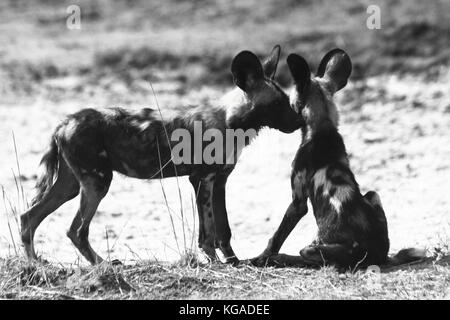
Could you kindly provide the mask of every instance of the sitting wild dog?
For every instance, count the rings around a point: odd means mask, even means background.
[[[81,254],[93,264],[103,261],[91,247],[88,240],[89,225],[102,198],[107,194],[114,171],[133,177],[143,179],[161,178],[188,175],[196,193],[199,217],[199,246],[211,260],[217,259],[215,249],[220,248],[227,262],[238,263],[230,244],[231,234],[225,204],[225,186],[227,178],[235,166],[235,162],[217,163],[208,164],[204,162],[174,163],[171,149],[177,144],[169,138],[176,129],[186,129],[191,135],[199,122],[204,130],[214,129],[225,137],[225,129],[252,129],[255,133],[263,127],[275,128],[285,132],[292,132],[299,128],[301,119],[290,106],[288,97],[273,80],[279,59],[280,47],[276,46],[262,64],[253,53],[246,51],[240,52],[232,61],[231,70],[236,87],[219,102],[186,110],[166,120],[154,110],[146,108],[136,111],[115,108],[106,110],[84,109],[67,117],[56,129],[52,136],[49,150],[41,161],[47,170],[38,182],[38,193],[29,210],[21,216],[21,236],[28,258],[37,258],[32,241],[37,227],[45,218],[63,204],[81,193],[80,206],[67,234]]]
[[[343,140],[338,131],[338,113],[333,100],[334,93],[343,88],[347,83],[352,67],[349,56],[341,49],[334,49],[324,56],[320,64],[316,77],[312,78],[309,66],[303,58],[294,54],[289,55],[287,62],[295,84],[291,97],[291,105],[304,119],[305,125],[302,129],[302,142],[293,162],[293,167],[291,175],[292,202],[288,208],[280,225],[263,253],[251,261],[257,265],[320,266],[324,264],[334,265],[339,268],[374,265],[383,265],[388,263],[389,239],[386,217],[378,194],[372,190],[362,195],[349,165],[349,160]],[[310,199],[318,227],[317,239],[309,246],[300,251],[300,256],[290,256],[277,254],[285,240],[297,223],[307,212],[307,198]],[[391,264],[405,263],[423,257],[423,253],[413,249],[405,249],[389,260]]]

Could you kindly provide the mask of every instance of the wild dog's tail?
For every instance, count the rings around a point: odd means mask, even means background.
[[[404,264],[410,263],[416,261],[426,258],[426,250],[424,249],[412,248],[407,248],[401,250],[396,254],[393,256],[388,258],[388,266],[398,266]]]
[[[55,139],[53,135],[48,151],[44,155],[41,160],[40,164],[44,170],[40,177],[39,177],[37,181],[36,186],[37,191],[35,196],[30,203],[33,205],[41,200],[45,194],[48,189],[53,185],[54,177],[57,171],[58,167],[58,148]]]

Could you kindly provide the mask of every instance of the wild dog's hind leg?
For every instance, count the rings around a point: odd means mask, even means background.
[[[112,179],[112,171],[103,170],[93,173],[88,173],[80,175],[80,184],[81,190],[80,207],[75,217],[67,234],[75,246],[86,259],[92,264],[100,263],[104,260],[91,248],[88,238],[90,222],[95,214],[100,202],[107,193]]]
[[[371,205],[373,209],[373,213],[376,219],[372,225],[372,231],[375,235],[371,237],[370,246],[371,248],[367,263],[374,264],[383,264],[387,262],[389,249],[390,246],[389,239],[387,221],[386,217],[379,195],[373,191],[369,191],[364,195],[364,199],[368,201]]]
[[[369,191],[362,197],[364,198],[373,206],[379,206],[381,209],[382,207],[382,205],[380,197],[375,191]]]
[[[210,174],[205,176],[204,175],[194,174],[188,178],[193,186],[196,197],[197,206],[199,217],[199,246],[211,261],[217,261],[217,256],[215,250],[215,227],[213,211],[213,192],[215,177],[215,173]]]
[[[234,252],[230,244],[231,234],[231,230],[229,226],[228,217],[226,209],[225,193],[226,183],[228,176],[232,170],[228,171],[217,173],[214,184],[213,193],[213,213],[214,217],[216,238],[215,239],[216,244],[222,252],[225,258],[226,263],[230,263],[234,265],[238,265],[239,261]]]
[[[306,260],[314,263],[319,266],[326,265],[335,265],[336,267],[345,269],[351,266],[353,267],[358,261],[359,255],[359,249],[357,246],[353,247],[349,245],[346,245],[334,243],[332,244],[323,244],[307,246],[300,251],[300,255]]]
[[[304,248],[300,251],[300,255],[306,260],[317,263],[319,265],[333,265],[341,270],[358,265],[363,266],[371,262],[374,258],[377,259],[376,254],[381,250],[383,252],[384,242],[377,243],[374,249],[369,251],[361,247],[359,243],[355,242],[353,244],[349,243],[345,244],[339,243],[320,243],[318,244],[314,243]],[[369,214],[376,215],[377,220],[386,226],[386,220],[379,196],[375,191],[368,191],[363,197],[370,205],[375,210]],[[387,234],[385,238],[383,234],[387,228],[383,228],[375,230],[378,236],[387,240]],[[377,226],[372,225],[372,229]],[[383,254],[380,255],[382,258]]]
[[[25,248],[26,255],[31,259],[36,259],[37,257],[34,248],[34,241],[33,241],[35,232],[40,223],[50,214],[60,207],[64,203],[72,199],[78,195],[79,191],[79,184],[76,178],[64,159],[60,155],[58,165],[57,178],[55,182],[39,201],[34,204],[28,211],[21,216],[21,238]]]
[[[383,234],[384,237],[388,238],[387,229],[387,221],[385,213],[379,195],[374,191],[368,191],[363,197],[366,201],[370,203],[370,204],[373,209],[373,211],[376,216],[377,223],[377,227],[381,229],[376,232],[380,233],[384,233]]]

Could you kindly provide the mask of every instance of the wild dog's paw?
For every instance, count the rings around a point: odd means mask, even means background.
[[[274,254],[263,252],[263,253],[256,257],[252,259],[250,259],[251,264],[252,264],[257,267],[277,267],[284,266],[285,262],[283,260],[283,254]],[[281,260],[280,262],[280,258],[281,256]]]
[[[123,265],[123,264],[120,260],[116,259],[115,259],[111,261],[111,265],[116,266]]]
[[[320,250],[317,246],[308,246],[299,251],[300,254],[305,260],[317,263],[322,263],[324,262],[324,258]]]
[[[45,259],[41,256],[39,256],[35,258],[34,261],[35,262],[42,265],[48,265],[51,263],[46,259]]]
[[[203,257],[206,259],[207,263],[211,263],[209,264],[220,262],[220,260],[216,253],[215,249],[213,246],[203,245],[200,248],[200,252],[201,252]]]
[[[263,253],[258,256],[254,258],[250,259],[250,263],[253,265],[257,267],[263,267],[268,266],[268,265],[270,262],[270,255],[265,253]]]
[[[238,266],[240,264],[240,260],[235,256],[231,256],[233,257],[229,257],[225,258],[225,263],[228,264],[232,265],[233,266]]]

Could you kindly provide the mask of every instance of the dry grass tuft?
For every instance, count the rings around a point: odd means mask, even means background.
[[[235,267],[218,263],[210,264],[200,263],[196,257],[191,256],[175,263],[164,263],[148,261],[142,261],[134,265],[114,266],[106,262],[94,267],[67,266],[39,263],[31,263],[19,257],[0,259],[0,298],[12,299],[200,299],[436,299],[448,297],[450,281],[450,257],[448,252],[443,256],[389,272],[377,274],[360,271],[340,274],[330,267],[324,267],[318,270],[286,268],[258,268],[245,264]]]

